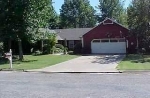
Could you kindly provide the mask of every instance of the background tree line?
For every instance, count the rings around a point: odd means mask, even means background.
[[[97,10],[93,9],[95,8],[91,6],[89,0],[64,0],[64,4],[61,6],[59,20],[60,18],[60,28],[85,28],[97,26],[95,25],[99,23],[102,21],[107,17],[115,19],[115,20],[124,25],[127,26],[127,16],[126,9],[123,7],[124,5],[122,0],[99,0],[99,3],[96,8]]]

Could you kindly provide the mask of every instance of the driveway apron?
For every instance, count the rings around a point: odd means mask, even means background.
[[[33,71],[51,72],[119,72],[116,68],[118,64],[125,56],[123,55],[92,55],[88,56],[82,56],[68,61],[64,62],[48,67],[42,69],[32,70]]]

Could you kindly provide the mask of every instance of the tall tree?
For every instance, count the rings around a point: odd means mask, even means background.
[[[120,0],[99,0],[99,4],[97,8],[101,11],[100,12],[97,16],[99,17],[97,17],[99,22],[103,21],[106,17],[111,18],[113,18],[117,21],[123,24],[126,23],[124,21],[126,20],[122,18],[124,17],[121,15],[126,15],[126,12],[124,8],[123,7],[123,2]]]
[[[55,12],[52,5],[52,0],[30,0],[30,2],[27,8],[26,13],[27,14],[26,18],[26,22],[28,26],[27,30],[27,34],[28,32],[31,36],[30,39],[34,40],[34,41],[42,39],[43,36],[41,36],[41,32],[39,32],[39,28],[48,28],[49,26],[49,21],[55,17],[55,15],[54,17]]]
[[[60,25],[60,17],[59,16],[55,11],[53,16],[49,21],[49,28],[52,29],[56,29],[61,28]]]
[[[91,27],[95,26],[96,23],[95,12],[94,8],[90,5],[89,0],[64,0],[64,3],[61,8],[60,13],[60,19],[61,23],[64,28],[76,28]]]
[[[21,39],[24,38],[26,29],[25,20],[24,21],[25,17],[25,9],[27,5],[28,2],[26,2],[23,0],[1,0],[0,4],[1,6],[1,10],[0,10],[2,14],[0,16],[0,22],[1,20],[0,26],[1,30],[0,28],[0,34],[2,37],[1,39],[6,40],[10,40],[9,42],[10,44],[12,39],[13,40],[14,40],[18,41],[19,51],[20,56],[19,54],[20,59],[23,59],[23,54],[21,44]],[[10,45],[9,49],[11,46],[11,44]]]
[[[150,48],[150,26],[149,28],[150,24],[150,1],[148,0],[132,0],[132,4],[129,7],[127,11],[128,13],[128,23],[129,27],[131,30],[133,34],[137,36],[141,44],[140,45],[141,47]]]
[[[6,0],[1,0],[0,3],[1,8],[0,9],[0,30],[0,36],[2,36],[1,40],[14,40],[18,41],[19,55],[19,59],[21,60],[23,59],[22,42],[21,44],[22,39],[34,39],[34,40],[39,38],[39,34],[38,29],[44,27],[45,27],[48,25],[48,21],[51,16],[51,2],[52,4],[51,0]]]

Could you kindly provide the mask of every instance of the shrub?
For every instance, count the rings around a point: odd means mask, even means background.
[[[56,48],[54,52],[55,53],[63,53],[63,50],[59,48]]]
[[[37,56],[40,55],[42,55],[42,52],[40,50],[38,50],[36,51],[31,55]]]
[[[55,49],[55,45],[57,42],[56,38],[56,34],[52,34],[54,33],[47,35],[47,39],[45,39],[45,41],[43,49],[43,54],[48,54],[53,53]]]
[[[75,53],[72,51],[68,51],[68,54],[73,55]]]
[[[56,44],[55,47],[63,50],[64,48],[64,46],[60,44]]]
[[[66,46],[64,49],[64,54],[67,54],[68,48]]]
[[[4,48],[3,42],[0,42],[0,53],[2,53]]]
[[[52,53],[54,54],[55,53],[63,53],[64,51],[64,46],[63,48],[60,44],[61,47],[56,47],[55,45],[52,49]]]

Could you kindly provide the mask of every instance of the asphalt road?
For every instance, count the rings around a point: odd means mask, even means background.
[[[150,96],[150,73],[124,74],[72,74],[54,74],[34,73],[13,72],[0,72],[0,98],[149,98]]]

